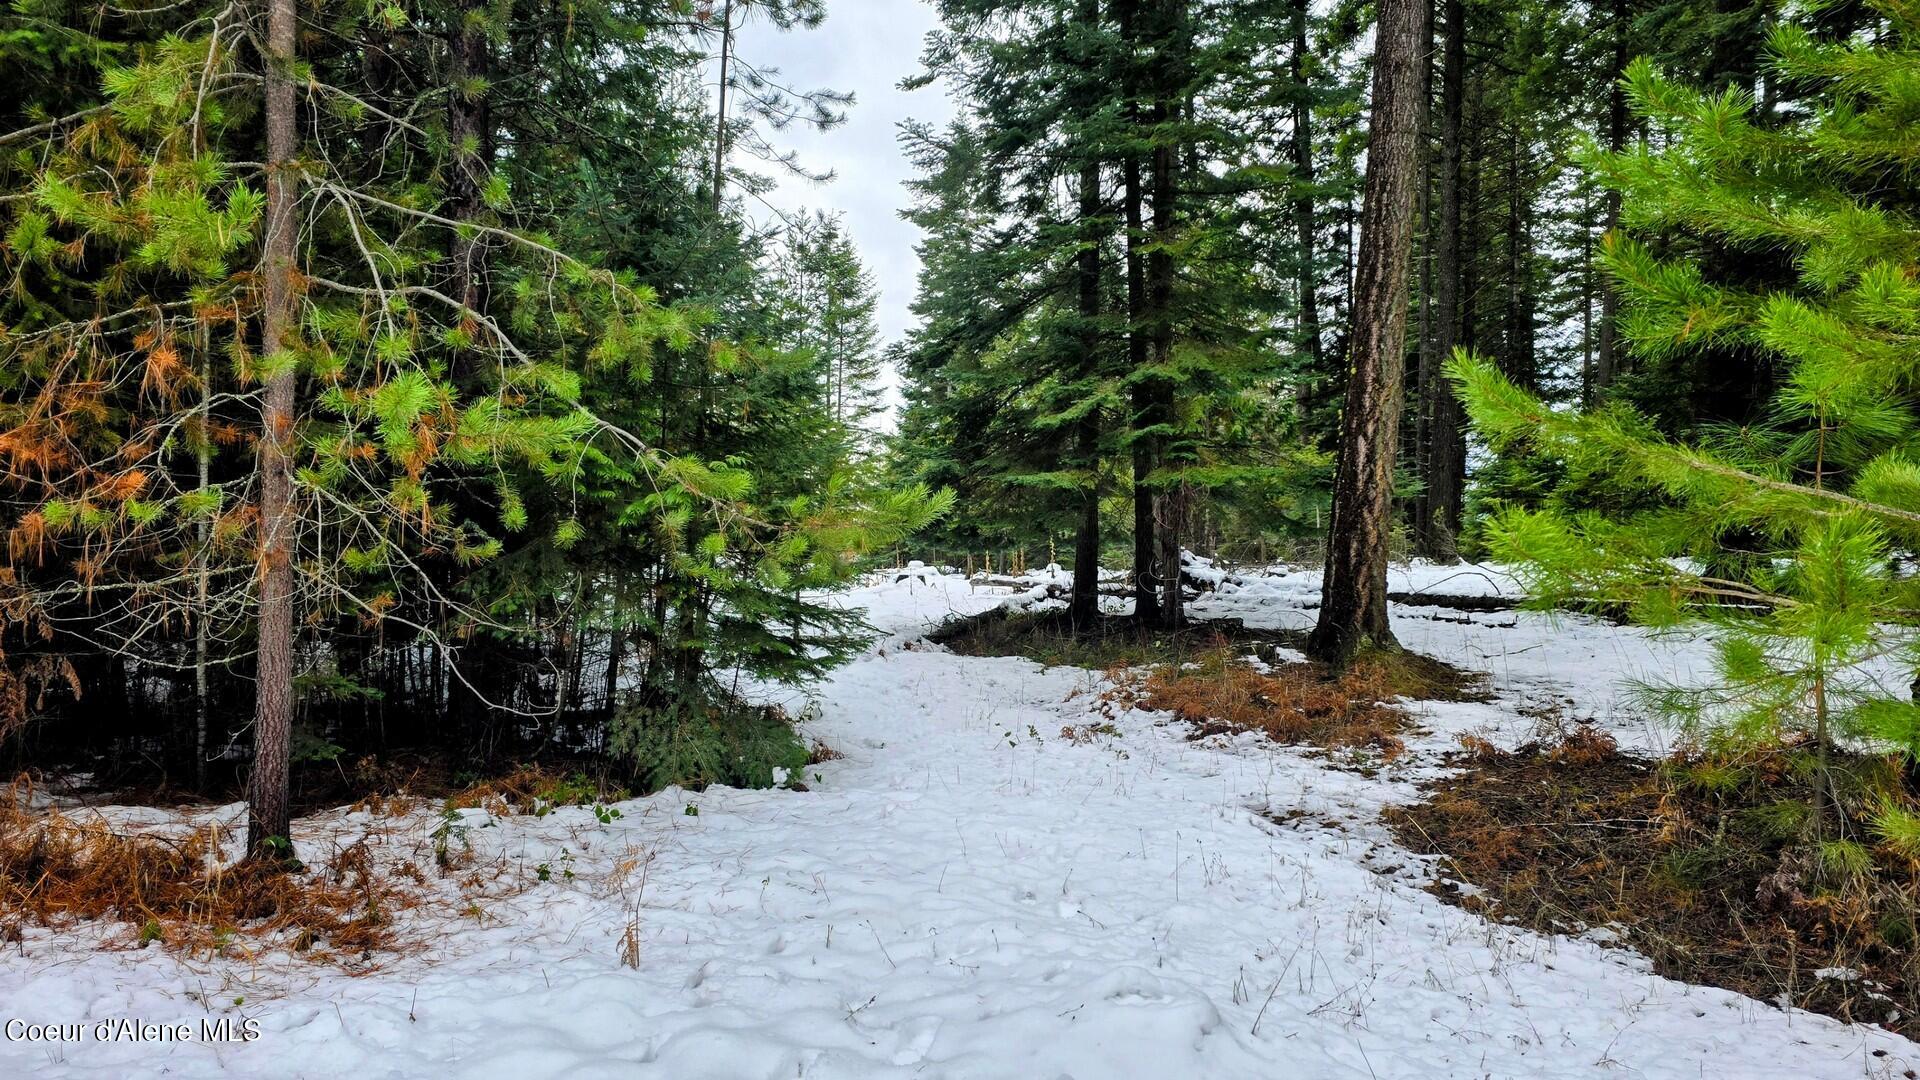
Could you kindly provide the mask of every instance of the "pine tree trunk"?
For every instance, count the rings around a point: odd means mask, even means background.
[[[1081,519],[1077,528],[1073,558],[1074,562],[1069,617],[1074,627],[1094,626],[1099,616],[1098,568],[1100,545],[1099,491],[1097,482],[1099,422],[1091,417],[1080,423],[1078,430],[1078,453],[1085,467],[1094,472],[1081,498]]]
[[[1081,495],[1081,516],[1076,537],[1069,617],[1075,627],[1093,627],[1099,615],[1098,572],[1099,540],[1099,417],[1097,408],[1090,410],[1077,426],[1077,458],[1089,475]],[[1098,322],[1101,312],[1101,230],[1100,163],[1090,159],[1082,165],[1079,180],[1079,223],[1083,231],[1082,245],[1077,257],[1079,315],[1083,370],[1089,378],[1098,375],[1101,343]],[[1098,21],[1098,0],[1082,0],[1081,19],[1090,27]]]
[[[1350,379],[1345,403],[1328,554],[1319,619],[1307,645],[1312,656],[1343,664],[1364,647],[1397,648],[1389,623],[1386,588],[1392,478],[1404,385],[1407,286],[1419,157],[1418,150],[1422,11],[1420,0],[1381,0],[1376,38],[1370,132],[1360,250],[1357,260]]]
[[[1296,96],[1293,109],[1292,165],[1294,176],[1294,214],[1297,239],[1299,314],[1299,332],[1315,377],[1322,371],[1323,360],[1318,307],[1318,277],[1315,264],[1316,210],[1313,186],[1315,179],[1312,139],[1312,94],[1307,70],[1309,0],[1293,0],[1293,44],[1289,70]]]
[[[1426,436],[1421,514],[1415,532],[1421,556],[1443,562],[1454,562],[1465,466],[1459,403],[1439,371],[1459,342],[1463,289],[1462,158],[1465,76],[1466,8],[1463,0],[1445,0],[1441,84],[1441,146],[1439,176],[1439,223],[1434,241],[1434,308],[1431,345],[1425,352],[1434,365],[1421,375]]]
[[[610,717],[617,709],[618,695],[626,635],[626,631],[616,624],[609,631],[608,648],[609,652],[608,663],[604,678],[603,695],[606,709]]]
[[[1161,625],[1170,628],[1184,626],[1183,565],[1182,555],[1184,526],[1192,491],[1186,483],[1178,483],[1169,488],[1158,501],[1158,519],[1161,563],[1164,582],[1161,604]]]
[[[290,828],[289,783],[291,731],[294,705],[293,664],[295,586],[293,564],[296,520],[292,497],[291,459],[297,374],[288,368],[269,379],[263,403],[258,454],[260,517],[258,648],[254,762],[248,790],[249,808],[247,842],[249,857],[274,862],[286,858]],[[261,262],[263,335],[262,350],[271,353],[288,343],[294,328],[297,178],[294,174],[296,152],[295,95],[290,76],[296,49],[297,21],[296,0],[269,0],[265,89],[267,180],[266,228]]]
[[[208,742],[210,712],[209,688],[209,615],[211,552],[211,520],[202,514],[196,528],[197,553],[194,668],[195,702],[194,777],[196,790],[204,794],[207,786]],[[197,491],[204,494],[210,488],[212,369],[210,341],[203,336],[200,351],[201,397],[196,452]]]
[[[1134,382],[1129,404],[1134,432],[1131,450],[1133,514],[1133,586],[1136,620],[1148,625],[1159,623],[1158,582],[1153,492],[1148,480],[1158,461],[1158,436],[1139,433],[1154,424],[1155,404],[1153,389],[1143,380]],[[1126,265],[1128,308],[1128,372],[1136,374],[1144,369],[1149,355],[1144,261],[1144,199],[1140,160],[1136,153],[1129,152],[1123,164],[1123,195],[1126,230]],[[1128,59],[1122,73],[1127,99],[1126,112],[1130,127],[1138,128],[1137,75],[1132,57],[1138,50],[1137,0],[1118,0],[1114,8]]]
[[[1516,118],[1510,133],[1509,151],[1507,244],[1508,266],[1506,329],[1506,375],[1518,385],[1529,390],[1537,389],[1538,377],[1534,344],[1534,310],[1531,271],[1532,260],[1531,207],[1527,189],[1527,146]]]
[[[1595,338],[1594,305],[1596,297],[1596,271],[1594,266],[1593,221],[1590,195],[1583,192],[1581,206],[1582,256],[1581,287],[1581,374],[1579,403],[1582,409],[1591,409],[1594,403],[1595,377]]]
[[[719,59],[719,79],[711,201],[711,210],[717,217],[723,204],[724,169],[727,141],[727,118],[733,26],[731,16],[733,0],[725,0],[722,9],[721,48]]]
[[[1431,546],[1432,494],[1425,484],[1432,471],[1432,409],[1441,390],[1443,358],[1435,334],[1434,291],[1434,224],[1433,195],[1436,156],[1433,149],[1433,116],[1432,101],[1436,71],[1433,43],[1435,13],[1432,2],[1423,5],[1421,40],[1423,53],[1419,148],[1421,178],[1416,191],[1415,221],[1419,274],[1415,306],[1419,317],[1416,332],[1417,366],[1414,373],[1411,425],[1413,467],[1423,486],[1413,500],[1409,522],[1417,553],[1426,554]]]
[[[1180,28],[1185,0],[1160,0],[1155,27],[1159,35],[1156,61],[1157,85],[1149,119],[1157,134],[1151,157],[1152,235],[1154,243],[1146,258],[1146,283],[1151,355],[1149,361],[1158,371],[1170,369],[1175,335],[1173,303],[1176,268],[1172,251],[1176,227],[1178,149],[1165,132],[1179,113],[1173,95],[1181,83]],[[1183,621],[1181,594],[1181,520],[1185,496],[1169,484],[1154,501],[1159,556],[1158,567],[1161,590],[1159,625],[1177,628]],[[1154,423],[1170,427],[1175,417],[1175,387],[1169,379],[1156,377],[1154,381]],[[1163,466],[1171,456],[1164,449],[1160,455]],[[1164,448],[1168,441],[1164,436],[1159,441]]]
[[[1606,141],[1610,149],[1617,152],[1625,148],[1628,129],[1628,105],[1624,88],[1620,82],[1629,60],[1630,0],[1612,0],[1610,27],[1613,34],[1613,77],[1610,81],[1606,127]],[[1596,398],[1612,384],[1617,372],[1619,348],[1617,330],[1619,299],[1617,287],[1602,274],[1597,350],[1593,366],[1592,386]],[[1604,194],[1604,231],[1611,233],[1618,228],[1622,206],[1620,192],[1610,189]]]
[[[486,81],[491,64],[486,29],[475,20],[488,9],[484,0],[463,0],[455,14],[459,21],[450,44],[448,103],[448,132],[452,165],[447,183],[449,216],[460,221],[476,221],[484,209],[483,193],[486,176],[492,164],[493,142],[490,108],[485,93],[470,93],[473,84]],[[472,311],[481,310],[484,251],[477,235],[456,236],[453,245],[453,296]],[[484,356],[479,350],[466,350],[460,369],[470,378]]]

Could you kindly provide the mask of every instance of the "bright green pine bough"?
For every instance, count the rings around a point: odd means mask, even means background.
[[[1920,232],[1904,194],[1920,166],[1920,9],[1906,2],[1878,4],[1895,29],[1881,44],[1826,44],[1786,25],[1772,33],[1773,77],[1825,86],[1814,110],[1777,126],[1759,126],[1747,93],[1702,94],[1637,62],[1625,76],[1632,106],[1664,138],[1618,153],[1588,150],[1588,165],[1623,197],[1625,231],[1634,237],[1701,237],[1739,250],[1788,252],[1798,273],[1794,288],[1762,294],[1710,281],[1698,265],[1618,234],[1608,237],[1602,257],[1623,298],[1622,334],[1640,355],[1656,356],[1709,344],[1742,344],[1784,360],[1784,375],[1766,423],[1674,442],[1624,404],[1579,413],[1556,410],[1513,384],[1485,359],[1458,353],[1449,368],[1479,432],[1496,452],[1532,453],[1574,469],[1605,469],[1641,489],[1642,510],[1609,515],[1569,505],[1501,510],[1487,525],[1492,554],[1517,566],[1537,606],[1608,604],[1653,627],[1706,623],[1715,633],[1717,677],[1708,688],[1645,687],[1644,700],[1716,745],[1811,739],[1822,802],[1814,826],[1825,857],[1850,847],[1829,745],[1850,740],[1920,759],[1920,707],[1905,690],[1906,674],[1920,667],[1920,579],[1905,560],[1920,544],[1920,417],[1913,394],[1920,367]],[[1920,856],[1920,819],[1884,800],[1865,814],[1870,829],[1897,851]]]

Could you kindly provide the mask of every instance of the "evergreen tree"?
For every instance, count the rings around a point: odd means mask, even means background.
[[[1610,471],[1638,490],[1636,511],[1605,517],[1574,499],[1539,511],[1507,510],[1489,528],[1495,555],[1521,564],[1537,604],[1618,603],[1652,626],[1702,621],[1716,628],[1717,681],[1704,689],[1659,688],[1647,700],[1715,744],[1801,742],[1821,796],[1809,827],[1824,860],[1847,859],[1863,815],[1885,836],[1901,835],[1915,823],[1862,797],[1831,768],[1831,749],[1840,740],[1861,739],[1911,758],[1920,754],[1920,706],[1887,691],[1877,667],[1887,661],[1914,666],[1915,580],[1897,569],[1920,537],[1920,471],[1910,453],[1920,426],[1909,373],[1920,317],[1913,193],[1902,179],[1917,163],[1910,138],[1920,60],[1920,21],[1906,4],[1885,3],[1880,41],[1822,42],[1801,26],[1779,25],[1770,36],[1770,77],[1805,89],[1810,110],[1789,118],[1769,118],[1747,88],[1700,91],[1636,61],[1626,76],[1628,101],[1655,135],[1644,147],[1589,155],[1606,182],[1621,192],[1626,235],[1609,238],[1604,258],[1623,298],[1621,332],[1637,356],[1657,358],[1734,344],[1768,354],[1780,367],[1779,385],[1764,423],[1716,428],[1691,441],[1672,441],[1624,404],[1578,415],[1548,409],[1485,360],[1458,359],[1453,368],[1481,431],[1498,447],[1527,446],[1575,471]],[[1763,290],[1674,244],[1665,255],[1640,237],[1679,235],[1738,252],[1783,251],[1795,270],[1791,285]]]
[[[825,405],[834,422],[846,429],[855,442],[866,442],[866,430],[881,409],[883,389],[879,333],[876,320],[877,288],[838,218],[823,215],[798,220],[789,229],[779,276],[786,290],[784,301],[789,313],[788,345],[811,351],[820,367]]]
[[[58,62],[101,66],[104,105],[60,112],[39,102],[8,135],[0,220],[14,286],[0,314],[0,439],[14,459],[0,492],[12,544],[6,581],[9,721],[28,719],[28,682],[82,687],[97,715],[135,674],[164,681],[186,670],[200,730],[181,740],[203,765],[224,721],[210,702],[244,703],[256,715],[250,849],[285,854],[288,767],[300,744],[385,731],[389,698],[398,724],[485,758],[584,701],[581,632],[598,620],[609,632],[602,724],[625,686],[639,684],[615,741],[651,776],[695,720],[724,745],[760,730],[714,672],[734,665],[786,679],[815,675],[861,640],[854,617],[804,599],[808,590],[847,579],[861,556],[928,522],[946,503],[922,490],[888,491],[852,460],[805,357],[778,344],[773,287],[755,243],[701,202],[710,117],[670,90],[700,59],[670,32],[673,5],[585,5],[560,15],[464,4],[346,10],[277,0],[261,36],[231,8],[193,4],[86,19],[97,31],[44,35],[76,46]],[[661,277],[660,289],[641,286],[631,266]]]
[[[1308,643],[1311,654],[1342,665],[1366,648],[1397,648],[1389,622],[1386,593],[1390,498],[1403,390],[1409,271],[1419,167],[1418,145],[1425,19],[1420,5],[1412,0],[1388,0],[1380,5],[1371,100],[1365,207],[1353,311],[1351,372],[1344,408],[1320,615]]]
[[[912,131],[925,178],[913,219],[928,231],[918,309],[925,321],[906,355],[908,409],[901,428],[901,460],[919,462],[929,478],[970,484],[974,515],[996,535],[1075,538],[1074,620],[1093,619],[1103,519],[1131,506],[1135,615],[1149,624],[1180,620],[1180,551],[1197,530],[1213,538],[1222,522],[1234,521],[1248,550],[1305,527],[1326,463],[1297,445],[1299,399],[1285,374],[1317,367],[1295,321],[1302,274],[1317,278],[1317,259],[1271,237],[1298,233],[1299,199],[1343,188],[1298,168],[1296,140],[1244,135],[1298,115],[1303,95],[1288,53],[1268,33],[1299,21],[1289,4],[1251,0],[1229,4],[955,4],[929,55],[931,70],[961,88],[970,114],[949,132]],[[954,537],[957,547],[987,539]]]

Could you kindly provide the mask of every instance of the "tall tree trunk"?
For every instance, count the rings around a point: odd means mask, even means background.
[[[1157,624],[1160,618],[1153,490],[1148,480],[1158,461],[1159,435],[1146,432],[1157,424],[1155,390],[1141,374],[1148,364],[1149,348],[1144,261],[1145,232],[1142,170],[1138,151],[1130,148],[1123,164],[1123,196],[1126,231],[1126,264],[1128,319],[1127,343],[1128,373],[1134,380],[1130,393],[1131,458],[1133,515],[1132,531],[1133,545],[1132,570],[1136,620],[1148,625]],[[1139,52],[1138,0],[1116,0],[1115,12],[1126,54],[1121,77],[1127,100],[1125,108],[1130,132],[1137,137],[1140,126],[1137,65],[1133,57]]]
[[[1079,223],[1082,231],[1081,246],[1077,256],[1078,296],[1082,374],[1090,381],[1099,375],[1101,338],[1098,322],[1101,312],[1101,250],[1107,218],[1102,212],[1100,163],[1089,153],[1079,175]],[[1091,408],[1077,425],[1076,448],[1079,466],[1089,473],[1081,494],[1081,519],[1077,528],[1069,618],[1075,627],[1092,627],[1099,617],[1098,569],[1100,517],[1099,512],[1099,409]],[[1081,0],[1081,20],[1090,28],[1098,22],[1098,0]]]
[[[1432,342],[1426,352],[1435,365],[1423,374],[1425,435],[1422,513],[1415,532],[1421,555],[1446,563],[1457,559],[1456,542],[1465,463],[1459,403],[1439,371],[1460,341],[1464,247],[1462,204],[1462,176],[1467,18],[1465,0],[1445,0],[1441,74],[1441,146],[1439,176],[1439,221],[1434,243],[1434,311],[1431,328]]]
[[[717,217],[723,204],[724,172],[727,143],[727,119],[733,25],[731,15],[734,0],[725,0],[722,9],[721,48],[719,60],[719,80],[712,183],[711,208]]]
[[[1389,621],[1386,587],[1392,477],[1403,393],[1408,279],[1416,185],[1419,178],[1419,98],[1422,91],[1421,0],[1379,0],[1368,160],[1353,317],[1351,370],[1345,403],[1320,616],[1307,646],[1311,655],[1335,663],[1345,663],[1364,647],[1397,648]]]
[[[626,590],[622,586],[617,588],[608,639],[608,663],[604,674],[603,697],[609,720],[616,711],[619,695],[621,671],[624,657],[624,649],[629,631],[618,622],[619,611],[624,609]]]
[[[1417,552],[1426,554],[1430,545],[1429,526],[1432,519],[1431,491],[1424,486],[1432,470],[1432,411],[1436,397],[1443,392],[1441,373],[1444,359],[1435,336],[1434,288],[1434,229],[1433,194],[1436,157],[1433,151],[1433,95],[1436,70],[1433,46],[1435,12],[1431,2],[1423,4],[1421,42],[1423,52],[1419,150],[1421,175],[1416,194],[1415,216],[1419,271],[1416,299],[1418,322],[1416,329],[1417,366],[1414,373],[1411,427],[1413,468],[1423,484],[1411,507],[1410,523]]]
[[[1163,583],[1160,617],[1162,626],[1176,629],[1184,624],[1183,567],[1182,552],[1184,547],[1183,532],[1191,497],[1191,487],[1184,482],[1171,484],[1155,503]]]
[[[447,118],[451,167],[447,181],[448,217],[460,222],[478,222],[486,213],[484,189],[494,156],[495,133],[486,84],[491,71],[492,52],[484,20],[489,12],[488,0],[460,0],[455,9],[447,74]],[[478,689],[487,685],[488,673],[507,662],[499,641],[470,633],[453,654],[454,675],[448,686],[449,706],[459,739],[469,748],[476,745],[495,702]],[[479,233],[456,231],[451,243],[453,296],[470,311],[481,312],[488,301],[485,294],[487,250]],[[482,396],[490,392],[488,353],[478,346],[458,350],[453,367],[457,388],[464,395]],[[476,336],[480,329],[472,316],[462,315],[462,323]]]
[[[250,857],[275,862],[290,854],[289,778],[291,731],[294,707],[293,654],[296,615],[293,558],[297,523],[292,498],[291,461],[297,376],[289,366],[268,380],[262,407],[258,457],[260,511],[258,648],[254,763],[249,783],[247,849]],[[297,177],[296,99],[291,76],[297,41],[297,0],[269,0],[265,89],[267,180],[266,228],[261,259],[263,352],[272,352],[288,344],[294,328]]]
[[[1315,178],[1312,139],[1312,88],[1308,81],[1308,31],[1310,0],[1293,0],[1293,43],[1289,69],[1295,96],[1293,107],[1292,162],[1294,186],[1294,215],[1297,240],[1297,289],[1299,296],[1299,333],[1315,378],[1319,376],[1324,365],[1318,306],[1318,277],[1315,256],[1316,221]]]
[[[1527,144],[1516,117],[1509,134],[1507,252],[1506,373],[1516,384],[1530,390],[1536,389],[1538,380],[1535,358],[1533,289],[1531,279],[1532,254],[1530,193],[1527,189]]]
[[[1605,135],[1609,148],[1616,152],[1625,148],[1628,131],[1628,104],[1621,80],[1630,57],[1630,0],[1612,0],[1610,25],[1613,36],[1612,77],[1610,84]],[[1601,396],[1614,380],[1618,367],[1619,352],[1618,333],[1619,293],[1612,281],[1602,274],[1597,348],[1593,368],[1592,386],[1596,397]],[[1620,192],[1609,188],[1604,195],[1604,230],[1610,234],[1619,227],[1622,206]]]
[[[1594,403],[1595,322],[1594,317],[1594,302],[1596,298],[1596,269],[1594,265],[1593,218],[1590,194],[1583,192],[1581,200],[1582,261],[1581,284],[1581,355],[1580,408],[1591,409]]]
[[[1170,370],[1175,336],[1173,301],[1176,269],[1172,249],[1175,238],[1179,148],[1167,130],[1180,115],[1174,95],[1182,79],[1184,0],[1161,0],[1157,6],[1156,90],[1149,118],[1156,133],[1151,157],[1152,245],[1146,260],[1147,303],[1151,330],[1149,363],[1158,371]],[[1172,628],[1184,622],[1181,592],[1181,530],[1185,496],[1177,484],[1167,484],[1155,500],[1161,591],[1159,623]],[[1171,428],[1175,417],[1175,388],[1170,379],[1158,376],[1153,380],[1156,424]],[[1162,452],[1163,467],[1174,455]],[[1172,440],[1162,437],[1162,447]]]
[[[484,212],[484,187],[493,156],[493,127],[487,93],[483,88],[490,73],[490,50],[485,26],[478,21],[487,11],[485,0],[463,0],[456,11],[457,24],[450,46],[448,101],[448,125],[452,166],[447,185],[449,216],[460,221],[476,221]],[[472,311],[482,308],[481,286],[485,253],[477,234],[456,235],[453,245],[454,297]],[[460,368],[464,377],[472,378],[485,356],[479,349],[466,350]]]
[[[1078,423],[1076,453],[1090,474],[1081,498],[1081,514],[1076,533],[1069,617],[1073,626],[1085,628],[1095,625],[1099,616],[1098,566],[1100,549],[1100,526],[1098,470],[1099,466],[1099,421],[1091,415]]]
[[[1126,164],[1128,232],[1127,248],[1129,313],[1128,350],[1129,370],[1137,377],[1129,397],[1134,430],[1131,455],[1133,510],[1133,578],[1136,619],[1151,625],[1159,622],[1157,551],[1154,521],[1154,493],[1149,479],[1157,463],[1159,436],[1145,431],[1158,423],[1154,388],[1137,374],[1146,367],[1148,356],[1148,333],[1143,323],[1146,314],[1143,263],[1142,211],[1139,162],[1130,159]]]
[[[197,551],[194,672],[195,698],[194,780],[197,792],[205,793],[207,784],[208,742],[210,712],[209,687],[209,614],[211,551],[211,522],[208,516],[200,514],[196,531]],[[197,491],[203,493],[209,490],[212,443],[211,421],[212,367],[210,335],[203,333],[200,348],[201,401],[199,411],[199,430],[196,437],[196,463]]]

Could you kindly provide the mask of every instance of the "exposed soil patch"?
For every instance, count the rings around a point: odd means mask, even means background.
[[[1447,875],[1430,890],[1458,906],[1547,934],[1595,930],[1646,955],[1664,977],[1720,987],[1856,1022],[1876,1023],[1911,1037],[1920,1032],[1920,953],[1916,951],[1916,865],[1890,850],[1870,847],[1866,831],[1851,823],[1849,844],[1871,860],[1840,865],[1835,841],[1817,842],[1808,823],[1813,794],[1802,748],[1786,747],[1729,758],[1683,757],[1656,763],[1619,754],[1608,735],[1583,729],[1553,747],[1531,744],[1511,754],[1471,738],[1453,759],[1460,772],[1430,785],[1427,802],[1389,809],[1385,817],[1400,843],[1416,851],[1444,856]],[[1853,767],[1868,774],[1884,763],[1864,758]]]
[[[1146,672],[1135,670],[1109,673],[1117,685],[1113,695],[1129,704],[1170,712],[1193,725],[1194,737],[1255,730],[1284,745],[1307,744],[1330,749],[1368,748],[1391,760],[1405,749],[1400,736],[1411,724],[1411,717],[1396,700],[1481,700],[1485,694],[1485,678],[1418,654],[1405,652],[1367,654],[1340,671],[1312,661],[1277,663],[1247,657],[1232,646],[1217,646],[1184,663],[1163,664]]]
[[[1063,610],[1024,614],[996,608],[977,616],[951,621],[927,636],[961,655],[1024,657],[1046,665],[1076,666],[1105,671],[1115,687],[1105,697],[1110,704],[1172,712],[1193,726],[1193,737],[1256,730],[1285,745],[1306,744],[1332,749],[1371,749],[1390,759],[1405,749],[1399,736],[1412,721],[1395,700],[1487,700],[1486,677],[1416,653],[1401,651],[1365,654],[1344,670],[1283,658],[1281,650],[1297,651],[1305,644],[1306,632],[1250,628],[1238,619],[1197,621],[1173,631],[1144,627],[1129,617],[1108,616],[1091,628],[1073,626]]]
[[[481,808],[503,817],[516,813],[543,814],[559,806],[588,805],[618,802],[632,797],[628,790],[602,776],[595,777],[579,771],[567,771],[527,764],[505,775],[483,779],[445,797],[445,806],[450,809]]]
[[[1024,613],[997,607],[979,615],[952,620],[928,634],[927,639],[963,656],[1019,656],[1050,666],[1076,666],[1097,670],[1186,661],[1202,653],[1231,645],[1297,648],[1305,643],[1306,632],[1249,628],[1239,619],[1196,620],[1177,630],[1149,628],[1127,616],[1103,616],[1094,627],[1074,628],[1064,610]]]
[[[339,755],[326,760],[296,761],[291,768],[290,805],[295,819],[341,806],[401,797],[435,800],[451,798],[479,784],[524,779],[529,770],[545,777],[586,777],[582,782],[601,790],[621,790],[624,780],[603,755],[547,751],[531,763],[509,759],[481,763],[451,749],[401,747],[376,753]],[[88,767],[78,772],[50,770],[32,773],[39,789],[89,803],[181,808],[208,807],[244,799],[245,787],[242,777],[215,779],[204,793],[161,780],[105,774]]]
[[[25,780],[15,782],[0,801],[0,940],[19,940],[24,924],[63,926],[79,920],[111,919],[127,927],[119,942],[130,948],[157,945],[205,956],[261,947],[290,949],[358,971],[370,970],[376,952],[395,948],[394,915],[417,901],[426,874],[409,862],[382,868],[364,840],[338,849],[324,865],[288,871],[250,862],[224,866],[218,858],[223,837],[218,826],[180,836],[118,833],[103,821],[72,818],[57,811],[34,811]]]

